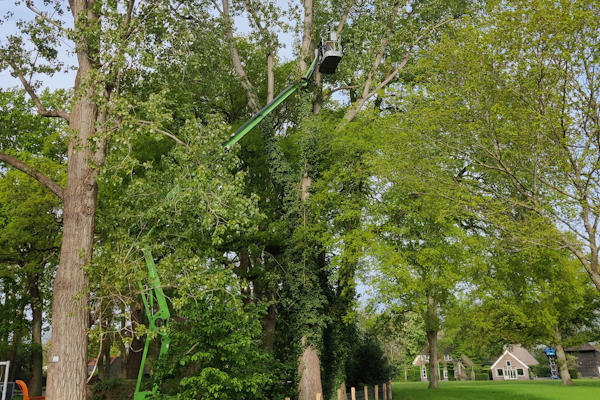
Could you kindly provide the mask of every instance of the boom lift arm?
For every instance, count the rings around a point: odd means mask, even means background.
[[[258,124],[270,113],[275,109],[300,87],[306,87],[309,83],[318,62],[319,56],[317,55],[312,62],[306,74],[301,80],[290,85],[280,93],[269,103],[260,110],[249,120],[240,127],[227,141],[223,143],[224,147],[228,148],[237,142],[249,132]]]
[[[159,358],[167,355],[170,339],[167,328],[170,314],[166,300],[150,248],[145,246],[143,252],[148,271],[148,278],[149,288],[146,294],[141,283],[139,284],[142,292],[142,299],[149,323],[147,330],[162,336]],[[241,139],[299,88],[304,88],[308,85],[317,65],[328,57],[320,48],[306,73],[302,79],[290,85],[238,129],[223,145],[226,149],[230,147]],[[140,391],[150,341],[147,337],[143,352],[134,395],[134,400],[144,400],[152,398],[156,393],[158,389],[156,384],[151,391]],[[172,199],[180,188],[176,187],[166,196]],[[335,71],[320,71],[328,74]]]

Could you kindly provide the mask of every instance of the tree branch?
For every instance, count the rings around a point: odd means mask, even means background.
[[[245,71],[238,52],[233,33],[233,24],[230,13],[229,4],[229,0],[222,0],[223,9],[219,8],[215,0],[213,2],[223,18],[226,25],[226,35],[229,43],[230,51],[234,68],[235,71],[240,78],[242,85],[246,91],[248,98],[248,104],[251,110],[255,112],[259,110],[257,97],[254,91],[254,88],[249,79]]]
[[[382,60],[390,38],[392,25],[399,8],[399,1],[394,7],[388,30],[386,34],[382,39],[380,49],[376,56],[372,66],[369,72],[364,86],[362,95],[348,111],[344,118],[349,122],[353,120],[360,109],[368,99],[390,83],[406,65],[410,57],[415,46],[437,28],[453,20],[452,19],[444,20],[432,26],[414,40],[410,47],[407,51],[398,67],[391,73],[371,91],[370,90],[373,81],[373,77]]]
[[[39,182],[51,191],[56,195],[62,200],[64,200],[64,189],[56,182],[45,175],[41,172],[35,169],[27,164],[12,156],[4,153],[0,151],[0,160],[9,164],[15,168],[25,173]]]
[[[275,50],[274,45],[272,42],[272,37],[268,29],[260,23],[260,19],[255,10],[250,3],[249,0],[245,0],[244,3],[247,11],[252,18],[267,45],[267,94],[266,103],[270,103],[274,97],[274,64]]]
[[[329,90],[324,96],[324,98],[326,98],[330,97],[334,93],[338,91],[345,90],[350,90],[354,89],[359,88],[359,85],[350,85],[346,86],[342,86]]]
[[[354,4],[355,0],[350,0],[346,6],[346,7],[340,19],[340,22],[336,30],[338,35],[340,35],[343,30],[351,9]]]
[[[46,117],[57,117],[62,118],[69,122],[70,119],[70,114],[65,111],[59,109],[55,110],[50,110],[46,109],[30,84],[19,70],[17,66],[14,62],[10,60],[6,60],[13,70],[19,79],[23,86],[26,91],[34,103],[40,115]]]
[[[137,120],[137,123],[142,126],[147,126],[168,137],[172,139],[177,143],[186,147],[190,146],[184,142],[171,133],[167,131],[155,127],[152,122],[143,120]]]
[[[36,8],[33,4],[32,0],[27,0],[26,3],[27,8],[29,9],[43,19],[57,28],[61,31],[64,32],[65,30],[61,24],[57,21],[52,19],[45,13],[44,13]]]

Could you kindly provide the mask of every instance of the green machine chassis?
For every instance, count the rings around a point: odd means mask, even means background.
[[[142,299],[149,323],[147,329],[151,333],[162,336],[159,359],[167,354],[170,342],[168,331],[168,322],[170,315],[167,302],[162,287],[151,251],[149,247],[144,247],[143,252],[148,272],[148,279],[149,289],[145,291],[143,285],[139,283],[142,294]],[[306,74],[301,80],[290,85],[238,129],[223,145],[226,148],[234,145],[298,89],[307,87],[319,61],[318,54],[312,62]],[[143,400],[152,398],[158,391],[157,384],[149,391],[140,391],[150,342],[150,337],[145,342],[133,400]],[[178,190],[178,186],[169,193],[168,198],[174,197]]]

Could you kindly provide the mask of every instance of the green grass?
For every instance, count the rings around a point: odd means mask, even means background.
[[[600,379],[581,379],[574,381],[574,386],[564,386],[558,381],[519,381],[515,382],[493,381],[441,382],[438,390],[427,390],[427,383],[416,382],[402,383],[394,383],[393,390],[393,400],[529,400],[600,400]]]

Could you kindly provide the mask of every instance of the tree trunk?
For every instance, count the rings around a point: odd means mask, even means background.
[[[314,73],[315,79],[315,95],[313,99],[313,114],[316,115],[320,112],[322,106],[323,98],[323,88],[322,75],[317,68]]]
[[[126,325],[125,310],[122,306],[120,316],[121,314],[120,321],[120,334],[115,336],[119,343],[119,349],[121,362],[120,367],[120,379],[127,379],[127,350],[123,339],[123,335],[126,334]]]
[[[80,51],[78,55],[79,67],[75,83],[75,91],[78,95],[72,109],[70,120],[70,130],[78,135],[69,141],[68,152],[68,181],[64,196],[63,219],[64,223],[59,266],[56,275],[53,288],[52,333],[48,365],[47,400],[86,400],[88,309],[89,297],[88,278],[83,269],[91,261],[96,208],[97,204],[97,171],[93,164],[103,160],[91,148],[91,140],[95,133],[95,125],[98,114],[98,107],[92,100],[95,95],[93,88],[87,89],[85,93],[81,93],[81,85],[88,77],[92,69],[88,53]],[[76,23],[86,10],[87,4],[83,0],[70,2]]]
[[[31,337],[32,336],[31,371],[31,378],[28,385],[29,391],[32,396],[42,396],[42,372],[43,362],[42,339],[42,309],[43,305],[41,295],[38,284],[39,278],[39,274],[28,274],[27,278],[30,298],[30,306],[32,310]]]
[[[266,316],[262,319],[263,333],[263,346],[267,351],[272,352],[274,347],[275,333],[276,324],[278,316],[278,312],[275,302],[269,305]]]
[[[310,54],[310,50],[312,45],[312,38],[314,15],[313,4],[313,0],[304,0],[304,10],[303,33],[301,48],[300,58],[299,62],[301,75],[304,76],[308,69],[308,64],[307,59]]]
[[[439,362],[438,358],[437,337],[437,331],[433,330],[433,331],[426,331],[429,348],[429,368],[430,366],[429,387],[431,389],[438,389],[439,373]]]
[[[144,341],[133,334],[132,340],[127,357],[126,366],[126,379],[137,379],[141,364],[143,345],[144,347]],[[132,332],[135,332],[137,325],[141,322],[143,317],[141,305],[137,302],[132,308],[131,314],[132,324]]]
[[[429,348],[429,364],[430,368],[429,387],[431,389],[437,389],[439,380],[439,370],[438,349],[437,338],[439,322],[437,304],[432,297],[429,297],[428,302],[425,321],[426,327],[426,332]]]
[[[573,384],[568,368],[566,357],[562,343],[562,335],[557,325],[554,333],[554,346],[556,350],[557,357],[557,361],[559,366],[559,370],[561,378],[563,384],[567,385],[571,385]]]
[[[20,346],[21,342],[22,333],[20,324],[17,324],[15,330],[13,331],[12,344],[9,360],[10,364],[9,373],[9,381],[15,381],[16,372],[20,367],[20,363],[17,363],[18,350]],[[17,318],[22,318],[23,314],[23,309],[17,310]]]
[[[270,51],[267,57],[267,93],[266,104],[270,103],[274,98],[274,85],[275,87],[274,80],[274,58],[275,54],[274,51]]]
[[[322,393],[321,372],[319,356],[315,348],[309,345],[305,346],[306,337],[302,337],[302,341],[304,348],[303,353],[299,360],[298,373],[301,377],[299,385],[299,400],[315,400],[317,393]]]
[[[112,343],[110,335],[104,332],[100,339],[102,348],[98,362],[98,375],[101,381],[105,381],[110,379],[111,356],[110,352]]]

